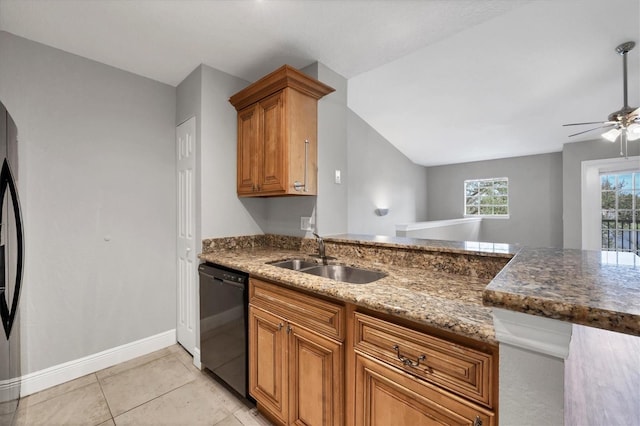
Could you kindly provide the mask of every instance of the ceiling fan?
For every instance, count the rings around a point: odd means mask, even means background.
[[[623,60],[623,107],[619,110],[609,114],[607,121],[601,121],[565,124],[562,126],[571,126],[595,124],[600,124],[600,126],[569,135],[569,137],[575,136],[601,129],[609,129],[600,136],[613,143],[620,137],[620,155],[628,156],[628,141],[634,141],[640,139],[640,108],[631,107],[628,105],[627,82],[627,55],[635,46],[635,42],[629,41],[616,46],[616,52],[622,56]]]

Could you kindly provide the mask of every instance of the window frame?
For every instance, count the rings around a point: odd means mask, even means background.
[[[491,219],[510,219],[510,206],[509,183],[509,177],[495,177],[493,178],[469,179],[465,179],[463,183],[463,217],[467,218],[471,218],[475,217]],[[476,183],[480,184],[482,182],[492,182],[492,186],[497,182],[506,182],[506,194],[501,196],[506,196],[506,204],[497,204],[485,205],[485,206],[499,207],[506,206],[507,214],[481,214],[480,211],[481,204],[479,198],[477,206],[478,210],[478,214],[468,214],[467,206],[475,207],[476,205],[467,204],[467,187],[469,183]],[[478,191],[477,197],[481,197]]]

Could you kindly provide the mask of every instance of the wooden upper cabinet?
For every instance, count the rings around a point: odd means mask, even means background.
[[[237,165],[237,188],[238,194],[250,194],[255,187],[254,178],[255,170],[257,167],[257,156],[255,152],[259,147],[253,142],[257,140],[258,126],[258,121],[257,104],[243,110],[238,113],[238,142]]]
[[[280,68],[232,96],[229,100],[238,112],[237,192],[239,196],[317,195],[317,100],[335,90],[287,65]]]

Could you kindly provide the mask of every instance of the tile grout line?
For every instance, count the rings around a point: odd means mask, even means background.
[[[135,368],[141,367],[153,362],[157,361],[166,357],[174,355],[173,353],[169,353],[146,361],[138,365],[135,365],[124,369],[116,373],[112,373],[102,378],[107,379],[124,373]],[[112,366],[98,371],[94,373],[99,380],[101,378],[96,375],[102,371],[110,370],[123,364],[126,364],[130,362],[135,360],[137,358],[133,358],[133,359],[126,361],[123,363]]]
[[[194,379],[179,386],[142,403],[127,410],[121,413],[114,417],[112,413],[112,419],[115,424],[115,418],[142,406],[143,406],[159,398],[179,389],[183,387],[196,381],[195,376]],[[173,356],[184,366],[180,361],[175,354],[170,354],[166,356]],[[111,410],[109,406],[110,414]],[[106,395],[105,398],[106,401]],[[108,406],[108,400],[107,403]]]
[[[22,409],[26,409],[29,407],[36,406],[50,401],[54,399],[59,398],[67,394],[87,387],[92,385],[94,383],[90,383],[84,385],[77,388],[73,388],[59,394],[49,397],[38,402],[25,405],[20,403],[28,398],[38,394],[38,393],[45,392],[56,387],[56,386],[47,389],[43,389],[42,391],[29,395],[25,397],[21,397],[21,401],[19,402],[18,406],[18,410],[22,408]],[[95,375],[95,373],[90,373],[79,378],[57,385],[58,386],[64,385],[71,382],[85,377],[91,375]],[[96,380],[97,382],[97,375]]]
[[[108,409],[111,416],[111,419],[115,426],[115,419],[112,412],[107,398],[102,387],[102,384],[100,380],[97,375],[97,373],[93,373],[95,376],[96,374],[96,379],[100,388],[100,390],[102,394]],[[105,421],[101,422],[104,423],[104,422]]]

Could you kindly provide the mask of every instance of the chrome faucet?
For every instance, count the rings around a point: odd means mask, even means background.
[[[325,248],[324,240],[317,233],[313,232],[313,234],[316,238],[318,242],[318,254],[321,259],[323,264],[326,265],[328,264],[326,255]]]

